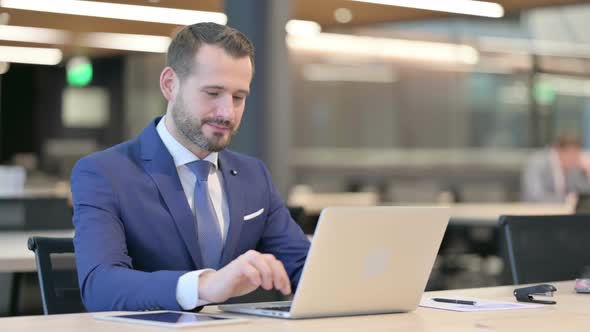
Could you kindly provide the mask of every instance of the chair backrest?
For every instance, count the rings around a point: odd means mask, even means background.
[[[505,240],[508,259],[514,284],[533,283],[575,279],[582,276],[586,267],[590,265],[590,215],[555,215],[551,216],[500,216],[500,223]]]
[[[74,247],[72,238],[62,238],[32,237],[28,239],[28,249],[35,252],[37,270],[41,292],[44,314],[76,313],[86,311],[83,305],[81,298],[75,266],[73,262]],[[56,255],[58,254],[73,254],[71,255]]]

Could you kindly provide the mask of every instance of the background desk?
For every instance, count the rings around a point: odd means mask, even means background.
[[[60,231],[28,231],[24,232],[18,231],[10,231],[0,232],[0,272],[36,272],[35,259],[34,253],[28,250],[27,243],[28,238],[32,236],[63,237],[73,237],[75,231],[71,230],[62,230]]]
[[[566,331],[570,332],[587,331],[590,314],[590,295],[576,294],[573,290],[573,282],[554,283],[558,290],[555,298],[558,304],[537,309],[506,311],[463,313],[432,309],[420,308],[412,313],[313,319],[291,321],[278,319],[251,317],[252,321],[248,324],[208,327],[207,331],[359,331],[365,330],[430,332],[435,331],[445,332],[470,331],[532,331],[537,332],[552,331]],[[65,332],[69,331],[102,332],[127,330],[132,331],[163,331],[167,329],[94,320],[91,314],[73,314],[71,315],[36,316],[0,318],[0,325],[5,331],[38,332]],[[426,293],[425,296],[446,296],[454,295],[513,301],[512,291],[515,286],[503,286],[501,287],[435,292]],[[215,308],[208,308],[207,311],[214,312]]]
[[[566,204],[514,203],[480,204],[461,203],[447,206],[451,209],[451,224],[461,224],[473,226],[497,226],[500,215],[565,215],[574,213],[574,206]]]

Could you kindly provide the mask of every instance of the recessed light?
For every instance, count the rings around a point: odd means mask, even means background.
[[[346,8],[337,8],[334,12],[334,16],[335,20],[339,23],[348,23],[352,20],[353,16],[352,12],[350,9]]]

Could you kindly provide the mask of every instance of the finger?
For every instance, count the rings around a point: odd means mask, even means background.
[[[250,254],[248,261],[253,267],[257,269],[260,275],[261,279],[261,285],[264,289],[268,290],[272,289],[273,285],[273,272],[271,267],[268,263],[260,253]]]
[[[257,287],[261,286],[262,279],[260,274],[258,270],[252,265],[248,262],[244,262],[240,270],[243,276],[245,276],[250,283]]]
[[[271,267],[273,274],[273,283],[275,288],[281,290],[282,290],[285,284],[285,275],[283,272],[284,269],[282,265],[273,255],[269,254],[265,254],[264,257],[265,259]]]
[[[273,270],[274,282],[274,287],[279,290],[285,295],[289,295],[291,292],[290,281],[287,273],[281,261],[277,259],[272,255],[268,255],[267,260],[271,266]]]

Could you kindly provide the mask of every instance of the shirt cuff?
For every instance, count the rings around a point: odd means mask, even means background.
[[[189,272],[184,274],[178,279],[176,291],[176,299],[179,305],[185,310],[194,310],[196,307],[205,305],[211,302],[200,300],[199,297],[199,278],[200,274],[206,271],[216,271],[211,269],[204,269]]]

